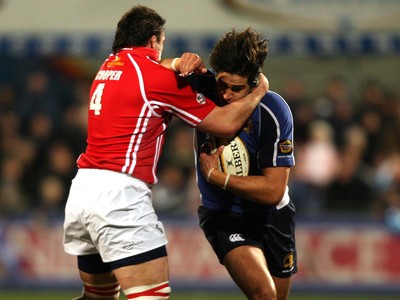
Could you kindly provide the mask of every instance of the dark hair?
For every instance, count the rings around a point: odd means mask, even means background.
[[[137,5],[123,15],[118,23],[112,48],[114,53],[125,47],[145,46],[153,35],[157,36],[157,40],[160,42],[161,34],[164,30],[165,19],[158,14],[155,10],[142,5]]]
[[[228,33],[218,41],[212,50],[210,56],[210,65],[217,73],[222,72],[226,72],[237,75],[247,77],[248,83],[251,87],[257,86],[259,82],[259,76],[262,71],[263,65],[268,52],[269,41],[261,36],[261,35],[250,27],[242,32],[238,32],[234,29]]]

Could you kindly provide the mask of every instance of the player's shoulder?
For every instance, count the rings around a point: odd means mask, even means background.
[[[288,104],[282,96],[276,92],[269,90],[266,94],[261,101],[259,105],[260,109],[265,113],[271,116],[275,119],[280,119],[291,120],[292,118],[292,113],[290,108]]]
[[[278,93],[274,91],[269,90],[262,99],[260,103],[261,107],[262,106],[270,107],[271,109],[276,108],[285,109],[289,109],[289,107],[287,103],[283,97]]]
[[[262,100],[262,102],[267,101],[272,101],[285,102],[284,98],[278,93],[274,91],[270,90],[268,90],[268,91],[265,95]]]

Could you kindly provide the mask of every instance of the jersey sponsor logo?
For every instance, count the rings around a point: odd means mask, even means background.
[[[107,63],[107,67],[120,67],[124,65],[124,62],[122,62],[120,57],[116,57],[115,60]]]
[[[284,140],[279,142],[279,149],[280,153],[285,154],[291,154],[293,151],[293,146],[291,140]]]
[[[200,104],[204,104],[206,103],[205,96],[203,94],[199,93],[197,93],[196,97],[196,101]]]
[[[245,239],[244,239],[242,234],[236,233],[235,234],[231,234],[229,237],[229,241],[232,242],[236,242],[245,241]]]

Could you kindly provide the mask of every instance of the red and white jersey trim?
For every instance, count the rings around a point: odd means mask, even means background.
[[[101,67],[93,82],[89,100],[87,149],[77,160],[79,168],[105,169],[129,174],[150,184],[157,183],[157,165],[160,158],[165,137],[165,133],[172,116],[176,116],[192,127],[197,126],[215,107],[214,103],[192,90],[188,82],[173,72],[163,67],[157,61],[158,53],[153,49],[142,47],[130,49],[124,49],[115,54],[111,54]]]

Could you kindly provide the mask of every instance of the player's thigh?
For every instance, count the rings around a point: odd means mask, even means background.
[[[133,287],[138,286],[146,285],[155,284],[163,282],[168,281],[169,277],[168,259],[166,256],[158,258],[149,261],[138,264],[121,267],[114,270],[114,273],[123,290]]]
[[[288,298],[291,285],[291,277],[285,278],[281,278],[274,276],[273,277],[273,281],[274,281],[277,292],[277,300],[287,300]]]
[[[266,293],[275,293],[275,288],[273,280],[268,270],[267,263],[261,249],[253,246],[244,245],[236,248],[228,252],[223,261],[224,264],[232,278],[236,283],[247,295],[256,291]]]

